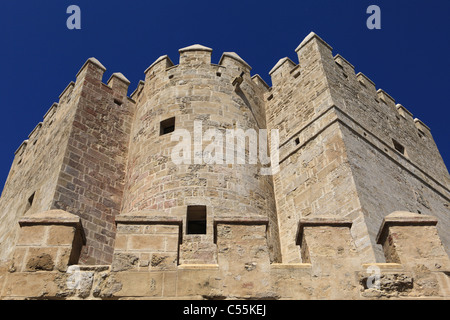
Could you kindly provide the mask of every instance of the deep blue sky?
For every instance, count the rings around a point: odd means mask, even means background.
[[[339,1],[309,0],[286,1],[282,0],[262,1],[233,0],[185,1],[111,1],[49,0],[35,1],[1,0],[0,5],[0,35],[1,39],[0,62],[0,106],[3,117],[0,128],[0,189],[4,185],[15,151],[33,129],[70,81],[75,81],[75,75],[87,58],[94,56],[107,68],[103,81],[107,81],[113,72],[122,72],[131,82],[129,93],[133,92],[139,80],[144,79],[144,70],[161,55],[168,54],[174,63],[178,64],[178,49],[196,43],[213,48],[212,62],[217,64],[223,51],[235,51],[253,67],[252,74],[258,73],[270,84],[268,73],[278,60],[286,56],[297,62],[295,47],[313,30],[334,48],[334,54],[339,53],[375,82],[378,88],[382,88],[429,126],[448,168],[450,163],[450,104],[448,98],[450,87],[450,0],[413,1],[395,0],[386,1],[372,0]],[[82,30],[68,30],[66,9],[73,3],[81,8]],[[366,8],[374,3],[381,8],[381,30],[368,30]]]

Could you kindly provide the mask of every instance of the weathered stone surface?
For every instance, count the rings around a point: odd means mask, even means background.
[[[51,255],[46,253],[40,253],[29,259],[26,265],[27,270],[36,271],[42,270],[45,271],[52,271],[54,267],[54,263],[53,259]]]
[[[360,284],[364,289],[362,293],[362,297],[373,298],[389,298],[403,296],[407,296],[412,290],[414,285],[413,280],[410,276],[403,274],[382,274],[379,278],[378,288],[367,288],[368,277],[366,276],[360,278]]]

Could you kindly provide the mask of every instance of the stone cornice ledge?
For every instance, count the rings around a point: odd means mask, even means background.
[[[135,212],[117,215],[115,218],[116,225],[117,223],[128,224],[171,224],[182,225],[182,219],[175,217],[168,217],[161,212],[153,212],[139,211]]]
[[[214,225],[221,224],[237,224],[256,225],[265,224],[266,226],[269,222],[269,218],[262,216],[254,216],[252,217],[223,217],[215,218],[214,221]]]
[[[305,227],[318,227],[323,226],[342,227],[346,227],[351,228],[352,224],[352,220],[336,216],[326,215],[316,216],[304,218],[300,218],[296,238],[297,245],[301,245],[301,240],[303,236],[303,231]]]
[[[19,226],[40,225],[65,225],[77,227],[81,227],[81,221],[80,217],[62,210],[52,210],[33,214],[29,216],[22,217],[19,221]]]

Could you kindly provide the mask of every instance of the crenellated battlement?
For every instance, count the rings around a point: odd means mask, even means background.
[[[23,152],[28,141],[33,141],[39,135],[41,130],[46,130],[50,123],[52,123],[55,116],[60,109],[68,109],[61,106],[64,105],[70,104],[74,91],[80,88],[80,85],[86,78],[95,80],[100,82],[107,90],[110,89],[109,93],[116,103],[123,104],[123,98],[130,99],[131,104],[135,102],[127,96],[127,93],[130,82],[122,73],[113,73],[106,83],[102,83],[103,73],[107,70],[96,58],[89,58],[83,65],[76,75],[76,82],[70,82],[66,88],[62,92],[59,96],[59,102],[54,102],[43,117],[43,121],[37,124],[37,125],[30,133],[27,140],[27,143],[23,142],[15,152],[16,155],[19,151]]]
[[[166,55],[161,56],[145,70],[146,79],[145,83],[149,83],[155,79],[162,81],[167,77],[172,80],[175,77],[185,77],[189,75],[194,76],[198,72],[204,72],[212,77],[222,77],[222,73],[234,79],[240,77],[242,72],[244,77],[247,82],[257,76],[258,80],[252,82],[260,87],[270,88],[259,75],[250,76],[251,66],[237,54],[234,52],[224,52],[221,57],[218,64],[211,63],[211,57],[212,49],[201,45],[194,45],[179,49],[180,57],[179,65],[175,65],[170,58]],[[202,71],[193,71],[198,66],[203,66]]]

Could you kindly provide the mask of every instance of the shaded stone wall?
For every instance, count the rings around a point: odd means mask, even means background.
[[[44,117],[43,121],[39,123],[17,150],[0,199],[0,260],[7,260],[11,256],[12,246],[17,240],[18,222],[21,217],[34,213],[47,210],[51,208],[58,178],[61,168],[76,108],[76,98],[81,89],[81,85],[75,85],[72,81],[59,97],[59,103],[54,103]]]

